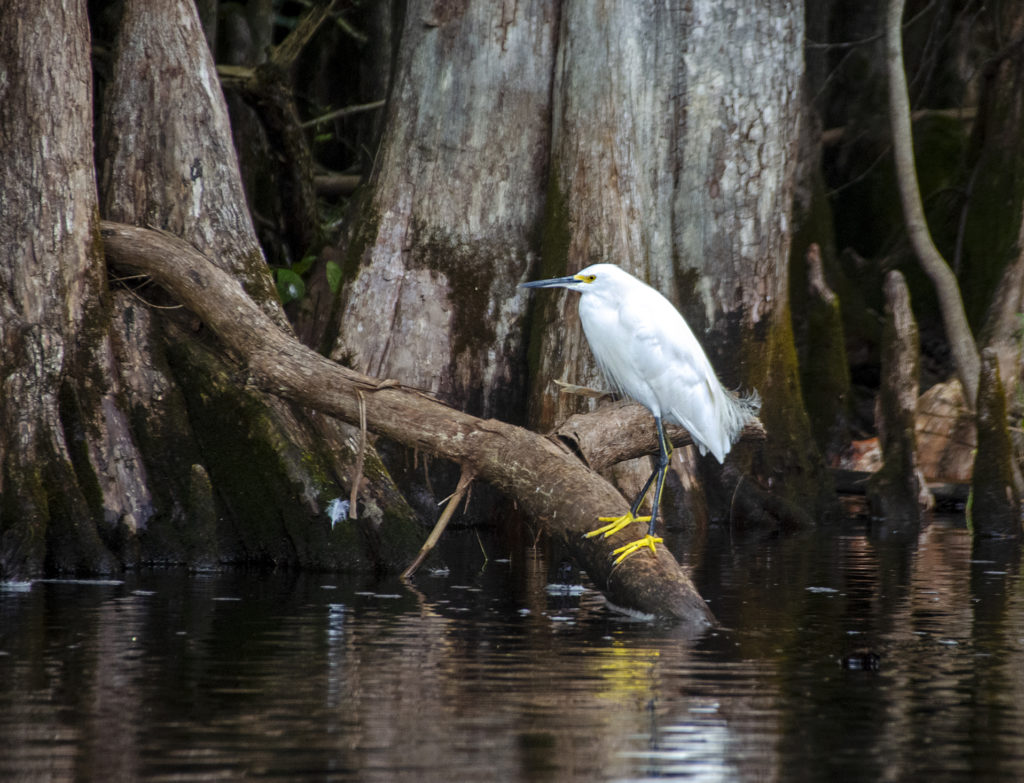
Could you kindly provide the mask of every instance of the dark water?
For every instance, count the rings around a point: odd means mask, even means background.
[[[692,781],[909,781],[1024,780],[1024,603],[1016,553],[1005,542],[977,546],[954,524],[934,523],[911,541],[890,540],[853,522],[806,536],[772,542],[710,542],[693,556],[698,584],[725,627],[698,639],[685,639],[670,625],[629,621],[607,612],[596,592],[566,595],[547,588],[554,569],[536,551],[501,553],[492,541],[487,562],[475,536],[450,539],[449,559],[473,563],[470,570],[418,575],[412,590],[398,583],[355,583],[330,576],[144,573],[113,583],[39,582],[0,588],[0,780],[90,780],[561,781],[677,779]]]

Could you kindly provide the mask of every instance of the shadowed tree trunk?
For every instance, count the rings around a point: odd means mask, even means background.
[[[983,323],[979,344],[997,350],[1001,378],[1010,399],[1014,396],[1021,370],[1019,313],[1024,312],[1024,146],[1020,143],[1024,124],[1024,48],[1020,45],[1024,32],[1024,5],[1004,2],[994,8],[993,40],[988,43],[995,53],[988,61],[983,77],[976,122],[972,129],[967,164],[976,187],[966,191],[969,202],[965,205],[963,270],[971,272],[964,291],[973,323]]]
[[[955,275],[933,242],[922,204],[914,155],[910,108],[903,61],[902,24],[904,0],[888,0],[885,29],[889,92],[889,107],[893,148],[898,185],[909,238],[921,265],[934,285],[940,304],[943,322],[967,405],[973,409],[976,401],[980,359],[973,335],[969,326]]]
[[[885,518],[887,525],[897,529],[915,530],[924,512],[934,504],[918,465],[915,424],[918,404],[920,354],[918,330],[911,308],[909,294],[902,275],[894,270],[885,279],[886,306],[882,340],[882,385],[876,404],[876,424],[878,428],[884,463],[881,469],[871,477],[868,494],[877,515]]]
[[[1004,537],[1019,539],[1022,533],[1021,510],[1021,499],[1013,471],[1013,450],[1006,425],[1006,398],[1000,378],[997,352],[992,347],[982,351],[977,405],[978,445],[972,482],[973,498],[970,515],[973,530],[977,535]]]

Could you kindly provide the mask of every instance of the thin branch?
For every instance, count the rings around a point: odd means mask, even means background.
[[[314,36],[324,21],[334,13],[339,0],[333,0],[329,4],[314,6],[299,22],[283,41],[272,51],[270,59],[273,64],[286,70],[290,69],[302,51]]]
[[[357,507],[359,490],[362,480],[367,438],[365,398],[362,391],[357,388],[356,393],[359,403],[359,422],[360,436],[357,454],[353,472],[352,484],[350,492],[349,519],[358,519]]]
[[[368,103],[353,105],[342,108],[303,122],[300,127],[307,128],[322,124],[332,120],[356,114],[375,110],[381,108],[386,104],[386,100],[379,100]]]
[[[979,352],[967,321],[956,277],[934,244],[927,223],[921,199],[914,158],[912,129],[902,45],[901,28],[904,0],[890,0],[886,23],[886,57],[889,80],[889,107],[897,180],[909,238],[923,268],[935,286],[951,350],[968,406],[973,408],[976,401],[980,364]]]
[[[464,466],[455,491],[449,498],[444,510],[427,539],[422,546],[416,557],[401,575],[404,580],[412,576],[436,545],[452,517],[455,510],[462,500],[475,476],[472,471]]]

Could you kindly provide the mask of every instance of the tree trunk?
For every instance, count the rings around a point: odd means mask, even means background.
[[[462,465],[464,471],[491,483],[515,499],[525,512],[532,515],[578,559],[598,587],[618,606],[679,620],[692,631],[705,630],[714,620],[684,571],[666,549],[659,546],[656,557],[643,552],[615,566],[608,553],[636,533],[626,530],[609,540],[583,538],[598,513],[625,513],[626,501],[605,481],[584,466],[570,450],[531,432],[496,420],[481,420],[446,406],[419,391],[359,374],[310,350],[275,325],[232,279],[180,240],[167,234],[105,222],[102,235],[113,263],[148,274],[200,317],[261,387],[306,406],[355,422],[364,412],[368,428],[409,446],[422,449]]]
[[[440,4],[414,0],[407,7],[388,113],[387,128],[369,191],[348,244],[341,318],[332,356],[368,374],[397,379],[435,394],[466,410],[484,415],[514,416],[521,406],[520,371],[524,298],[515,291],[534,262],[545,185],[551,74],[557,13],[549,2],[530,0],[513,8],[501,3]]]
[[[1019,313],[1024,311],[1024,146],[1020,143],[1024,130],[1024,49],[1019,43],[1024,33],[1024,4],[1002,3],[993,8],[992,39],[984,42],[995,54],[987,61],[981,84],[976,121],[973,125],[968,152],[966,178],[977,185],[962,189],[966,194],[962,260],[964,296],[973,324],[981,324],[981,345],[995,348],[999,356],[1001,380],[1012,400],[1020,371]]]
[[[737,11],[708,1],[685,5],[567,2],[563,12],[555,90],[554,137],[542,277],[564,274],[596,261],[615,262],[650,283],[681,308],[726,385],[757,387],[766,401],[762,413],[769,435],[754,459],[757,471],[768,479],[785,478],[778,486],[813,505],[824,499],[828,485],[802,406],[787,307],[787,261],[801,74],[802,8],[792,3],[749,4]],[[583,406],[547,384],[560,377],[579,385],[603,385],[584,342],[572,293],[541,301],[536,318],[543,330],[530,367],[535,381],[533,419],[547,427]]]
[[[977,410],[978,447],[972,482],[973,501],[968,514],[975,535],[1002,537],[1019,539],[1022,533],[1021,514],[1021,500],[1014,474],[1014,454],[1006,424],[1006,398],[1000,378],[998,357],[995,349],[987,348],[982,352],[982,358]]]
[[[980,344],[995,350],[999,361],[999,374],[1009,402],[1017,398],[1021,375],[1020,313],[1024,310],[1024,146],[1020,143],[1024,128],[1024,48],[1018,44],[1024,34],[1024,6],[1017,4],[999,4],[994,30],[1002,36],[991,42],[997,53],[986,68],[979,100],[978,119],[973,128],[969,162],[973,178],[978,184],[968,205],[964,231],[965,267],[973,271],[964,296],[983,304],[985,315]]]
[[[113,524],[121,511],[130,516],[133,505],[145,505],[144,491],[133,501],[113,496],[137,489],[137,456],[131,448],[118,449],[125,420],[91,364],[106,354],[106,320],[103,316],[104,268],[97,241],[97,207],[92,164],[92,102],[89,29],[84,0],[59,4],[13,0],[6,7],[7,22],[0,31],[0,183],[0,394],[0,580],[35,575],[47,566],[64,570],[110,570],[115,564],[100,539],[92,512],[109,504]],[[123,480],[118,488],[101,481],[102,474],[82,470],[91,459],[119,464]],[[77,413],[92,410],[92,428],[82,426]]]
[[[920,351],[918,330],[911,308],[909,294],[902,275],[892,270],[886,278],[885,287],[886,303],[882,342],[882,384],[876,404],[876,422],[883,454],[883,467],[871,477],[868,494],[877,515],[884,518],[886,526],[914,531],[922,516],[934,503],[918,465],[915,429],[919,386]]]

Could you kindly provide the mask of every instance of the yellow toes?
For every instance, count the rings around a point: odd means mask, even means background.
[[[620,517],[598,517],[599,521],[609,523],[603,526],[584,534],[585,539],[600,536],[609,537],[617,533],[635,522],[650,522],[650,516],[635,517],[630,511]],[[648,535],[613,550],[614,564],[617,565],[643,548],[648,547],[656,555],[656,543],[663,543],[663,538]]]
[[[634,522],[649,522],[650,517],[634,517],[631,512],[627,512],[626,514],[618,517],[599,517],[598,521],[610,523],[584,534],[584,538],[590,538],[602,535],[605,537],[609,537],[617,533]]]
[[[617,557],[614,561],[616,566],[638,551],[646,547],[650,548],[652,553],[656,554],[655,544],[664,542],[661,537],[656,537],[649,535],[629,543],[614,550],[612,554]]]

